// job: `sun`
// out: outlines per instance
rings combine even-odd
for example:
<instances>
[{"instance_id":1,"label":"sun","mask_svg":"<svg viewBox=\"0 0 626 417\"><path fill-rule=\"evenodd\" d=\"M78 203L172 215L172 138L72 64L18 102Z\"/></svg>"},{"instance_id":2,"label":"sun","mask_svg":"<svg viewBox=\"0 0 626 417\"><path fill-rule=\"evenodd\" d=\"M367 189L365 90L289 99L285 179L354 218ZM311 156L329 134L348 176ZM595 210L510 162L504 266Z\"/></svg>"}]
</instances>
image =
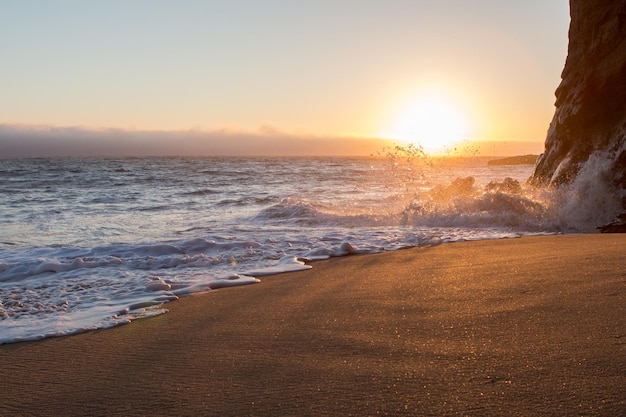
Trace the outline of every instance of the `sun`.
<instances>
[{"instance_id":1,"label":"sun","mask_svg":"<svg viewBox=\"0 0 626 417\"><path fill-rule=\"evenodd\" d=\"M448 152L465 138L467 131L467 122L461 111L450 101L440 97L430 96L418 99L407 105L403 109L392 123L389 130L383 134L388 138L407 144L419 145L429 154L442 154Z\"/></svg>"}]
</instances>

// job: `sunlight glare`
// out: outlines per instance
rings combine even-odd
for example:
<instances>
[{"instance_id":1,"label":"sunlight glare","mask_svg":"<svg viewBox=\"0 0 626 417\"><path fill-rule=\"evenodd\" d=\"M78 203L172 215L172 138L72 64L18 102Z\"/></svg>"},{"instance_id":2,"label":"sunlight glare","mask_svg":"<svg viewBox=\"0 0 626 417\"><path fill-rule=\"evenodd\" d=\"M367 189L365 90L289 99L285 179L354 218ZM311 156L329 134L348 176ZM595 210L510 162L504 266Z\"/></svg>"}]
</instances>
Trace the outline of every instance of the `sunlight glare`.
<instances>
[{"instance_id":1,"label":"sunlight glare","mask_svg":"<svg viewBox=\"0 0 626 417\"><path fill-rule=\"evenodd\" d=\"M462 142L467 132L467 123L462 113L450 102L438 97L425 97L405 107L392 125L387 137L407 144L420 145L429 154L441 154L451 151L458 143Z\"/></svg>"}]
</instances>

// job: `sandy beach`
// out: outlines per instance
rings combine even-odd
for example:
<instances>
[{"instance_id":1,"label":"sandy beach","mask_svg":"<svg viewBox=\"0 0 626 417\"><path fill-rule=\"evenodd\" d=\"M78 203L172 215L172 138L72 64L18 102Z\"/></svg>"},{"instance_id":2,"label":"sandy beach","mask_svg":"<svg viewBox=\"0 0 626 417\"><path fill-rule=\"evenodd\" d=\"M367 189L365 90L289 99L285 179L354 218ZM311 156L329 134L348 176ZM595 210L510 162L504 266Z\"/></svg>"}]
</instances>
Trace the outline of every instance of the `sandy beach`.
<instances>
[{"instance_id":1,"label":"sandy beach","mask_svg":"<svg viewBox=\"0 0 626 417\"><path fill-rule=\"evenodd\" d=\"M0 416L174 416L316 416L421 415L516 416L549 415L626 416L626 235L590 235L545 236L448 244L316 262L312 270L262 278L261 284L220 290L167 304L170 313L117 328L37 341L0 346Z\"/></svg>"}]
</instances>

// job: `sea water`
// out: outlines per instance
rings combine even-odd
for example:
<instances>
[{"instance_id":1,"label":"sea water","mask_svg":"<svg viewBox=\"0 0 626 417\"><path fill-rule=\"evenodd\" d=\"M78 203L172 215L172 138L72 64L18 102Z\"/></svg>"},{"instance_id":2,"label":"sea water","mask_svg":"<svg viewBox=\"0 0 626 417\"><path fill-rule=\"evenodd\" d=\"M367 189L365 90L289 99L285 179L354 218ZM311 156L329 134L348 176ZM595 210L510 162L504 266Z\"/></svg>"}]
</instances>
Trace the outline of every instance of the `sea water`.
<instances>
[{"instance_id":1,"label":"sea water","mask_svg":"<svg viewBox=\"0 0 626 417\"><path fill-rule=\"evenodd\" d=\"M336 256L370 253L456 241L513 237L530 234L579 231L591 227L581 219L568 223L545 192L526 186L532 165L490 166L486 158L472 157L461 159L404 158L388 155L357 158L113 158L0 159L0 343L31 340L113 326L165 312L164 304L187 294L210 291L217 288L257 283L265 275L311 268L311 261Z\"/></svg>"}]
</instances>

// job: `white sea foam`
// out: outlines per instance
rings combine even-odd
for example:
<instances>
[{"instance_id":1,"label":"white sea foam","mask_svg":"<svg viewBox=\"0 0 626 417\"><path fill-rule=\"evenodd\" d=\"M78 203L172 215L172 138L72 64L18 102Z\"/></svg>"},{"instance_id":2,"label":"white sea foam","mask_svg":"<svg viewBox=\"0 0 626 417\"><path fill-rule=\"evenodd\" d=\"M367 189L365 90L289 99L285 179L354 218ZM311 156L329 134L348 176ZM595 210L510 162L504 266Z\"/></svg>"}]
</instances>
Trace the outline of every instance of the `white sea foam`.
<instances>
[{"instance_id":1,"label":"white sea foam","mask_svg":"<svg viewBox=\"0 0 626 417\"><path fill-rule=\"evenodd\" d=\"M0 210L0 344L114 326L165 312L163 304L189 294L260 282L258 276L312 268L308 261L455 241L515 237L528 234L590 230L615 214L619 198L610 189L597 187L604 160L599 156L569 189L541 191L524 185L532 166L488 167L485 160L439 161L413 165L376 159L305 158L209 159L172 158L0 160ZM605 212L597 214L587 196L602 202Z\"/></svg>"},{"instance_id":2,"label":"white sea foam","mask_svg":"<svg viewBox=\"0 0 626 417\"><path fill-rule=\"evenodd\" d=\"M549 208L553 211L552 220L562 229L588 232L595 231L596 227L612 222L617 215L623 211L622 203L626 198L626 190L618 187L614 182L614 173L612 169L615 157L625 150L626 143L616 152L603 151L594 153L582 166L578 174L572 183L558 188L544 191L544 196L549 202Z\"/></svg>"}]
</instances>

